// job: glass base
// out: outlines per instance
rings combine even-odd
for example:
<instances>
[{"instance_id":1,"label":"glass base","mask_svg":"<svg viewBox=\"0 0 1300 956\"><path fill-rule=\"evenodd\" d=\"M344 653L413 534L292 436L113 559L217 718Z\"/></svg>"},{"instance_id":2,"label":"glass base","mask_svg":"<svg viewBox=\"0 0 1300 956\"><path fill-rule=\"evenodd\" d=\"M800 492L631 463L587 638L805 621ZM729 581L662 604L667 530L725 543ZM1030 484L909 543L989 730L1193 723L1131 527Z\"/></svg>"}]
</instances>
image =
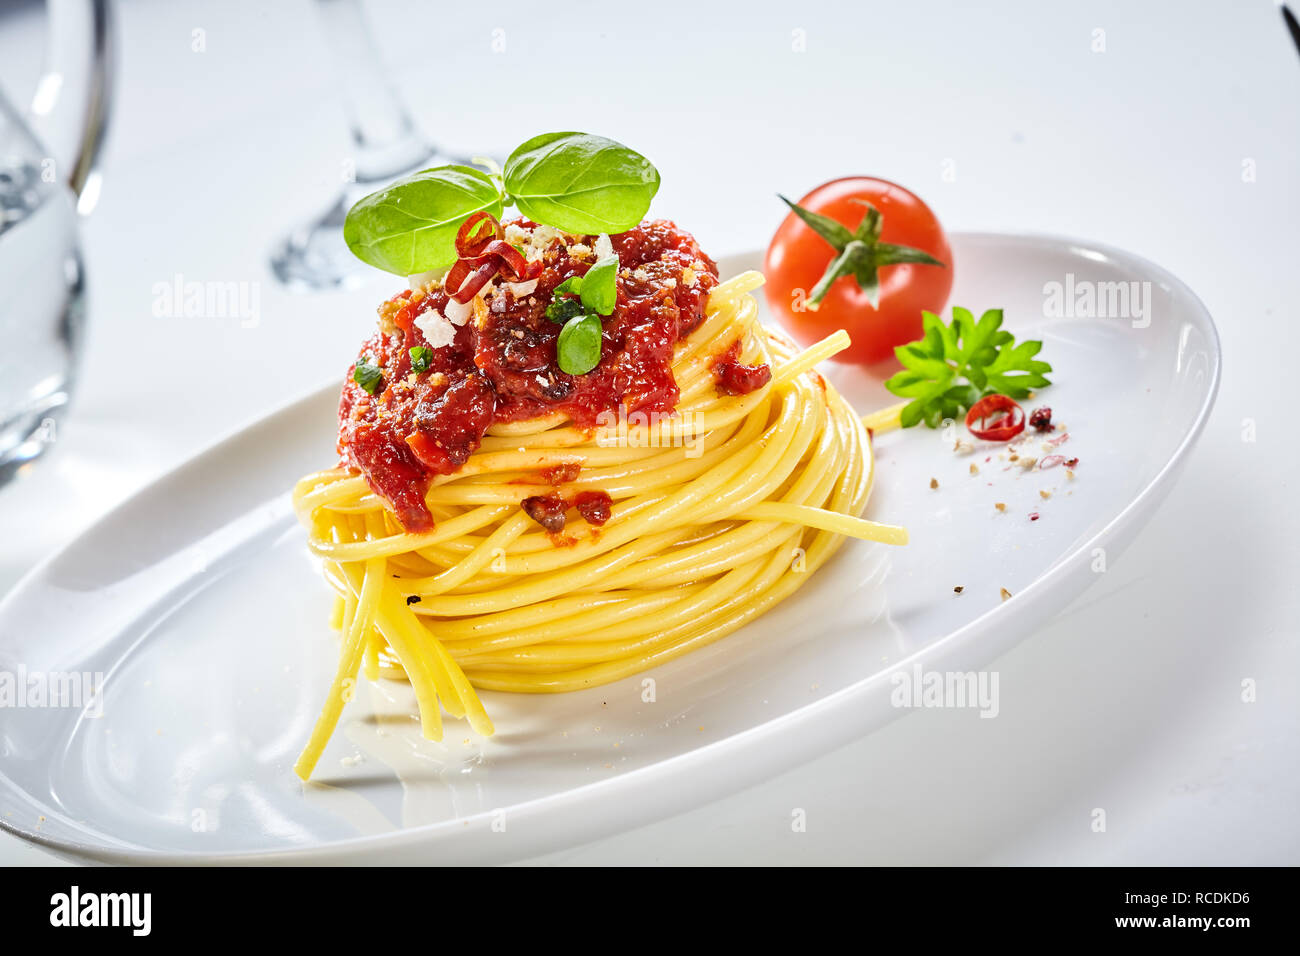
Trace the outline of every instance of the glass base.
<instances>
[{"instance_id":1,"label":"glass base","mask_svg":"<svg viewBox=\"0 0 1300 956\"><path fill-rule=\"evenodd\" d=\"M311 292L355 288L374 273L374 268L357 259L348 248L343 238L343 225L348 211L356 201L398 179L415 172L440 165L455 164L469 165L471 161L463 157L448 156L434 152L409 168L396 171L389 177L350 184L324 214L294 230L278 244L271 257L270 267L277 280L293 292Z\"/></svg>"},{"instance_id":2,"label":"glass base","mask_svg":"<svg viewBox=\"0 0 1300 956\"><path fill-rule=\"evenodd\" d=\"M43 407L27 411L17 419L6 422L0 432L0 487L30 470L32 465L55 444L67 404L68 392L60 388L55 394L49 396Z\"/></svg>"},{"instance_id":3,"label":"glass base","mask_svg":"<svg viewBox=\"0 0 1300 956\"><path fill-rule=\"evenodd\" d=\"M316 220L303 225L284 238L271 256L270 267L277 280L292 291L301 292L323 291L357 286L370 268L351 253L343 239L343 224L352 200L350 192L342 194L331 208Z\"/></svg>"}]
</instances>

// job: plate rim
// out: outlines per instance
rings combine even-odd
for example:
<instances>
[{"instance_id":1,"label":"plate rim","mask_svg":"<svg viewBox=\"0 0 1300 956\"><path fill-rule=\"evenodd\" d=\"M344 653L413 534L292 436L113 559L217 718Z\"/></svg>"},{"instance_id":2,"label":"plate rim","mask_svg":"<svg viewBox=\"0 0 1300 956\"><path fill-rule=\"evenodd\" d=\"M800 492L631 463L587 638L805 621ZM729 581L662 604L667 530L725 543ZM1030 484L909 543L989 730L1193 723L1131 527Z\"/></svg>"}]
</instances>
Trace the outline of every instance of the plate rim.
<instances>
[{"instance_id":1,"label":"plate rim","mask_svg":"<svg viewBox=\"0 0 1300 956\"><path fill-rule=\"evenodd\" d=\"M482 863L515 860L585 843L661 820L754 785L780 764L782 772L812 761L906 715L905 709L879 720L872 697L884 674L877 673L791 711L723 738L609 778L543 795L505 808L517 837L498 849L480 839L496 817L494 810L378 834L353 836L299 847L217 851L163 850L58 839L0 817L0 830L64 857L101 863L147 865L227 865L355 862L356 856L394 854L404 862L418 862L419 855L443 850L445 856ZM950 232L953 243L1011 243L1054 246L1060 251L1135 267L1186 297L1194 307L1190 316L1206 338L1211 362L1207 382L1193 421L1157 472L1108 522L1017 593L1015 606L997 605L896 662L893 671L958 658L988 661L1007 651L1087 587L1056 601L1054 597L1076 572L1073 561L1114 538L1124 547L1172 486L1211 416L1223 376L1221 340L1209 309L1185 281L1151 260L1107 243L1038 231L976 231ZM144 496L269 422L322 398L322 393L338 387L334 379L302 392L230 430L145 484L28 570L0 600L0 621L25 592L36 586L52 565ZM618 802L627 808L643 803L647 789L657 798L624 821L621 814L588 815L594 807ZM671 786L714 763L720 753L733 771L705 773L690 780L690 786ZM762 250L747 249L719 257L719 264L762 258ZM0 771L0 786L31 801L35 797ZM577 825L585 832L577 841L559 836ZM759 762L749 758L761 750L767 756Z\"/></svg>"}]
</instances>

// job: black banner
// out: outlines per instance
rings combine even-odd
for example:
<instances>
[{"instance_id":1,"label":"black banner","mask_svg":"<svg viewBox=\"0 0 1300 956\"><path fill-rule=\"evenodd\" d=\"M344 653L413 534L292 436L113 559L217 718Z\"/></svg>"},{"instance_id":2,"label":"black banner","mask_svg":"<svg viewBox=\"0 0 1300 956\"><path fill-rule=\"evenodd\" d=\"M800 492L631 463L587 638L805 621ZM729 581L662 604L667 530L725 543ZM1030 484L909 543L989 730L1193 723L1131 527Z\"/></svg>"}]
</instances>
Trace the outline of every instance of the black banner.
<instances>
[{"instance_id":1,"label":"black banner","mask_svg":"<svg viewBox=\"0 0 1300 956\"><path fill-rule=\"evenodd\" d=\"M859 939L869 940L875 932L912 927L925 944L951 940L1132 939L1140 944L1170 942L1181 946L1197 936L1227 945L1257 930L1281 931L1287 924L1282 912L1294 875L1285 869L869 869L858 872L771 875L744 869L719 878L711 873L676 873L670 881L623 870L594 884L581 873L545 882L566 887L564 900L549 900L527 868L502 869L490 875L381 873L363 869L55 869L8 870L10 891L5 909L9 933L54 938L76 934L79 944L97 936L128 942L151 939L246 943L253 928L269 927L302 943L335 943L401 926L405 933L436 924L440 943L448 926L463 926L468 934L482 929L485 917L497 934L504 914L511 929L548 935L559 919L572 920L578 907L587 932L658 936L674 928L693 933L704 916L744 935L746 918L762 920L752 928L763 934L776 922L804 932L822 932L822 921L843 925Z\"/></svg>"}]
</instances>

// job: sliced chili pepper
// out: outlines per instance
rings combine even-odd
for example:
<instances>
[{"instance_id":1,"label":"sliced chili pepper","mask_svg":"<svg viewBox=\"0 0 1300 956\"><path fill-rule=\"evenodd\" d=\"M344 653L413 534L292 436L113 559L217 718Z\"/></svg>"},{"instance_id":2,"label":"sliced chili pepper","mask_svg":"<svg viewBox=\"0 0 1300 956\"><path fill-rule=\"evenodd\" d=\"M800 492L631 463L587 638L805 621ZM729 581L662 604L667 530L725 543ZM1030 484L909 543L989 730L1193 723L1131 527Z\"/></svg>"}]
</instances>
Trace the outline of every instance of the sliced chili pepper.
<instances>
[{"instance_id":1,"label":"sliced chili pepper","mask_svg":"<svg viewBox=\"0 0 1300 956\"><path fill-rule=\"evenodd\" d=\"M966 425L973 435L981 440L1000 441L1008 441L1021 433L1025 426L1025 417L1023 409L1012 399L1004 395L994 394L985 397L972 406L966 416Z\"/></svg>"},{"instance_id":2,"label":"sliced chili pepper","mask_svg":"<svg viewBox=\"0 0 1300 956\"><path fill-rule=\"evenodd\" d=\"M457 262L449 272L444 284L445 289L453 289L457 291L449 293L454 300L462 304L467 303L475 297L487 283L495 277L498 271L498 265L496 259L471 271L470 261L462 259Z\"/></svg>"},{"instance_id":3,"label":"sliced chili pepper","mask_svg":"<svg viewBox=\"0 0 1300 956\"><path fill-rule=\"evenodd\" d=\"M521 252L504 240L504 229L491 213L481 211L469 217L458 230L455 242L458 259L445 278L444 287L455 301L462 304L468 303L499 273L506 281L520 282L539 277L543 267L541 259L529 262Z\"/></svg>"},{"instance_id":4,"label":"sliced chili pepper","mask_svg":"<svg viewBox=\"0 0 1300 956\"><path fill-rule=\"evenodd\" d=\"M464 258L473 258L483 255L487 247L492 241L504 239L504 231L499 222L490 212L480 211L468 217L458 229L455 244L457 254Z\"/></svg>"}]
</instances>

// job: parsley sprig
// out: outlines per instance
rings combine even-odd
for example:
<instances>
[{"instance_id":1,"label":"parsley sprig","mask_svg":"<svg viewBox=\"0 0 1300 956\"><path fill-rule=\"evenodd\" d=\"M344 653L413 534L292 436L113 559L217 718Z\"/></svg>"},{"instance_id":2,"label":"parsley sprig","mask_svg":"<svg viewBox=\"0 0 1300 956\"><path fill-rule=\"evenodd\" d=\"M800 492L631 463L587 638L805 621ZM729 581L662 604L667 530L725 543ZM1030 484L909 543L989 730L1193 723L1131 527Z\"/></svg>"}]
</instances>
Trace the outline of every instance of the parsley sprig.
<instances>
[{"instance_id":1,"label":"parsley sprig","mask_svg":"<svg viewBox=\"0 0 1300 956\"><path fill-rule=\"evenodd\" d=\"M1012 333L1001 329L1003 314L1002 309L987 310L977 322L969 310L954 306L951 325L929 311L923 313L924 336L920 340L895 348L896 356L905 368L886 381L885 387L896 396L913 399L900 412L901 427L910 427L922 421L934 429L946 419L955 419L987 394L1002 394L1014 399L1027 398L1031 391L1051 384L1044 374L1053 371L1050 364L1035 358L1043 343L1034 339L1017 344Z\"/></svg>"}]
</instances>

